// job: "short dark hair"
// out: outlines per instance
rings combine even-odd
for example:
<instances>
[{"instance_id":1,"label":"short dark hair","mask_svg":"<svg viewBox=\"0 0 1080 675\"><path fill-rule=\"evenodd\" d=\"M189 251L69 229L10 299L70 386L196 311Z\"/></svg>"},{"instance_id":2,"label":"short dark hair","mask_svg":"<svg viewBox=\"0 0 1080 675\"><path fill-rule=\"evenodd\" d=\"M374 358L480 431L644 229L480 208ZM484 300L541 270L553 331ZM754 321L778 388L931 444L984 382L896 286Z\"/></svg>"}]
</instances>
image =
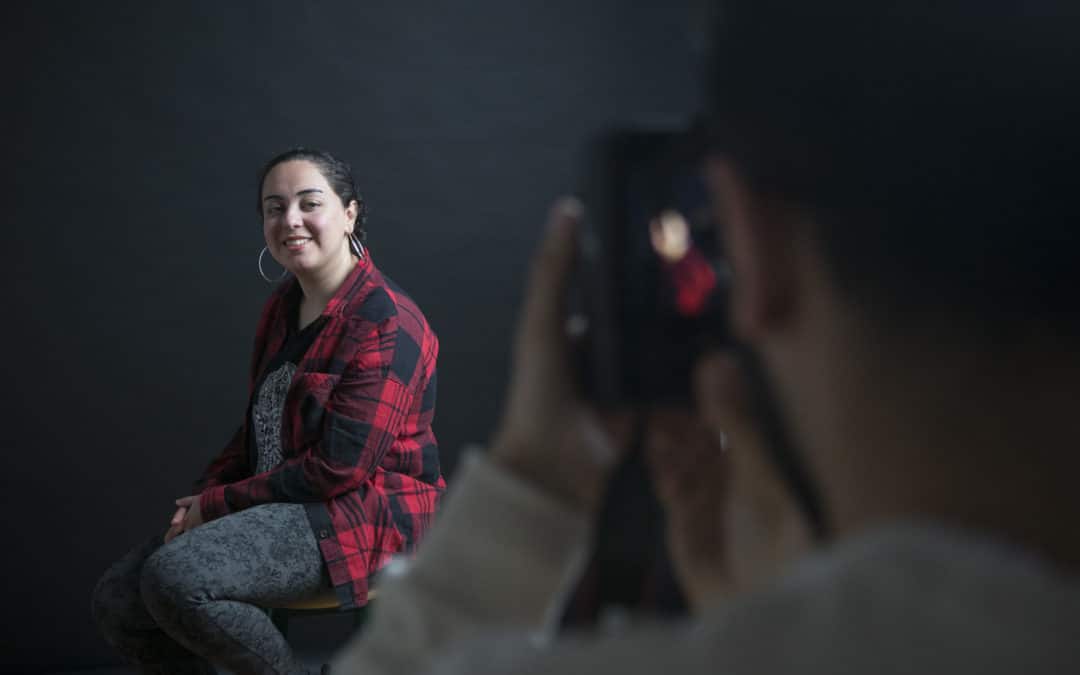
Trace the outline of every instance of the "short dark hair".
<instances>
[{"instance_id":1,"label":"short dark hair","mask_svg":"<svg viewBox=\"0 0 1080 675\"><path fill-rule=\"evenodd\" d=\"M297 160L308 161L315 165L346 208L354 200L358 203L357 215L354 225L354 233L361 242L366 242L367 206L357 187L350 165L325 151L302 147L295 147L279 154L268 161L259 172L257 178L257 195L256 210L262 214L262 188L266 177L273 168L282 163Z\"/></svg>"},{"instance_id":2,"label":"short dark hair","mask_svg":"<svg viewBox=\"0 0 1080 675\"><path fill-rule=\"evenodd\" d=\"M719 151L729 156L756 189L809 212L828 267L839 289L859 305L890 319L942 315L983 328L1038 324L1073 335L1080 334L1080 224L1077 218L1080 189L1073 170L1080 157L1080 63L1077 48L1080 13L1070 0L819 0L811 3L773 0L729 0L721 5L711 52L707 96Z\"/></svg>"}]
</instances>

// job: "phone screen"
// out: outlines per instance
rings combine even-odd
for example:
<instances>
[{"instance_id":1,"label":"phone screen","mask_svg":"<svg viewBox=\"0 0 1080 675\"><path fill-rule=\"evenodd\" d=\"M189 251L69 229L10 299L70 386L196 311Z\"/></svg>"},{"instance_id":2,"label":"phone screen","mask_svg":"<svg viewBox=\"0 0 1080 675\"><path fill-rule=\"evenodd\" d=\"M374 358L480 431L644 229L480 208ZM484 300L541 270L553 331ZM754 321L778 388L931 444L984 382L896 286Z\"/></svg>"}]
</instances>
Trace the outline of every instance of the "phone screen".
<instances>
[{"instance_id":1,"label":"phone screen","mask_svg":"<svg viewBox=\"0 0 1080 675\"><path fill-rule=\"evenodd\" d=\"M588 329L585 371L586 390L595 401L614 403L667 401L678 402L688 400L691 366L706 345L725 341L724 303L726 274L698 156L685 134L650 131L620 131L604 137L593 146L590 180L584 196L588 221L584 232L582 278Z\"/></svg>"}]
</instances>

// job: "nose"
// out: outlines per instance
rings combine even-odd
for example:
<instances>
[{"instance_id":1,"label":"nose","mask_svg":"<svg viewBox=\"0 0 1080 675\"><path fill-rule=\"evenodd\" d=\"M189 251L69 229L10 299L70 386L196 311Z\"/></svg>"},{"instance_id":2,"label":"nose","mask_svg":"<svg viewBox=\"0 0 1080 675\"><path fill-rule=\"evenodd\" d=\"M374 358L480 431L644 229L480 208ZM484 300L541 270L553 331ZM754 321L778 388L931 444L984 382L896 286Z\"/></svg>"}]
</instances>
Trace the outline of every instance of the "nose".
<instances>
[{"instance_id":1,"label":"nose","mask_svg":"<svg viewBox=\"0 0 1080 675\"><path fill-rule=\"evenodd\" d=\"M285 224L291 229L299 228L302 224L302 214L299 206L294 204L289 206L285 215Z\"/></svg>"}]
</instances>

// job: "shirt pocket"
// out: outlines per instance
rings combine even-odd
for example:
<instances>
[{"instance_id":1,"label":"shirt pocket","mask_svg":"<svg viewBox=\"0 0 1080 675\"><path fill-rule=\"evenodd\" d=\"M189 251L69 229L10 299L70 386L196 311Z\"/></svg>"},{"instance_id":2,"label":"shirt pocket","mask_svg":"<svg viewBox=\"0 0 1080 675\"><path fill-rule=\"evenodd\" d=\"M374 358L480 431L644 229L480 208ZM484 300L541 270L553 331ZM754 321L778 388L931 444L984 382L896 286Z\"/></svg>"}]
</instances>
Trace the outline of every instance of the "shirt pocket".
<instances>
[{"instance_id":1,"label":"shirt pocket","mask_svg":"<svg viewBox=\"0 0 1080 675\"><path fill-rule=\"evenodd\" d=\"M327 402L341 378L338 374L319 372L298 372L293 378L286 407L286 418L292 429L291 435L296 448L301 448L320 440L323 433Z\"/></svg>"}]
</instances>

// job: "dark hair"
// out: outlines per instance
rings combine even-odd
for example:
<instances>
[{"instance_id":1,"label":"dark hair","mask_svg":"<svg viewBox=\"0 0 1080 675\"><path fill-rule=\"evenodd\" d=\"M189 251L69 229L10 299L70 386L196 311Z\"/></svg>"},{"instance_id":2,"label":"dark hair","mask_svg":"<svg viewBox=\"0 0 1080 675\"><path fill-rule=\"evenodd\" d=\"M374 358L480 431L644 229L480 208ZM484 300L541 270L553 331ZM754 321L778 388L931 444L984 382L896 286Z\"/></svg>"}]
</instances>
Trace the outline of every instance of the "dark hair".
<instances>
[{"instance_id":1,"label":"dark hair","mask_svg":"<svg viewBox=\"0 0 1080 675\"><path fill-rule=\"evenodd\" d=\"M354 225L354 234L363 243L366 239L367 205L358 190L349 164L324 151L301 147L295 147L274 157L265 164L258 174L257 189L257 211L262 214L262 188L266 177L273 168L282 163L297 160L308 161L315 165L346 208L354 199L358 204L357 215Z\"/></svg>"},{"instance_id":2,"label":"dark hair","mask_svg":"<svg viewBox=\"0 0 1080 675\"><path fill-rule=\"evenodd\" d=\"M757 191L809 212L828 268L837 286L857 305L893 322L943 316L983 330L1040 324L1075 335L1080 333L1080 229L1075 169L1080 154L1080 66L1075 50L1080 14L1068 0L1024 0L993 2L982 0L822 0L810 3L773 0L730 0L721 5L710 60L707 95L718 150L731 158Z\"/></svg>"}]
</instances>

